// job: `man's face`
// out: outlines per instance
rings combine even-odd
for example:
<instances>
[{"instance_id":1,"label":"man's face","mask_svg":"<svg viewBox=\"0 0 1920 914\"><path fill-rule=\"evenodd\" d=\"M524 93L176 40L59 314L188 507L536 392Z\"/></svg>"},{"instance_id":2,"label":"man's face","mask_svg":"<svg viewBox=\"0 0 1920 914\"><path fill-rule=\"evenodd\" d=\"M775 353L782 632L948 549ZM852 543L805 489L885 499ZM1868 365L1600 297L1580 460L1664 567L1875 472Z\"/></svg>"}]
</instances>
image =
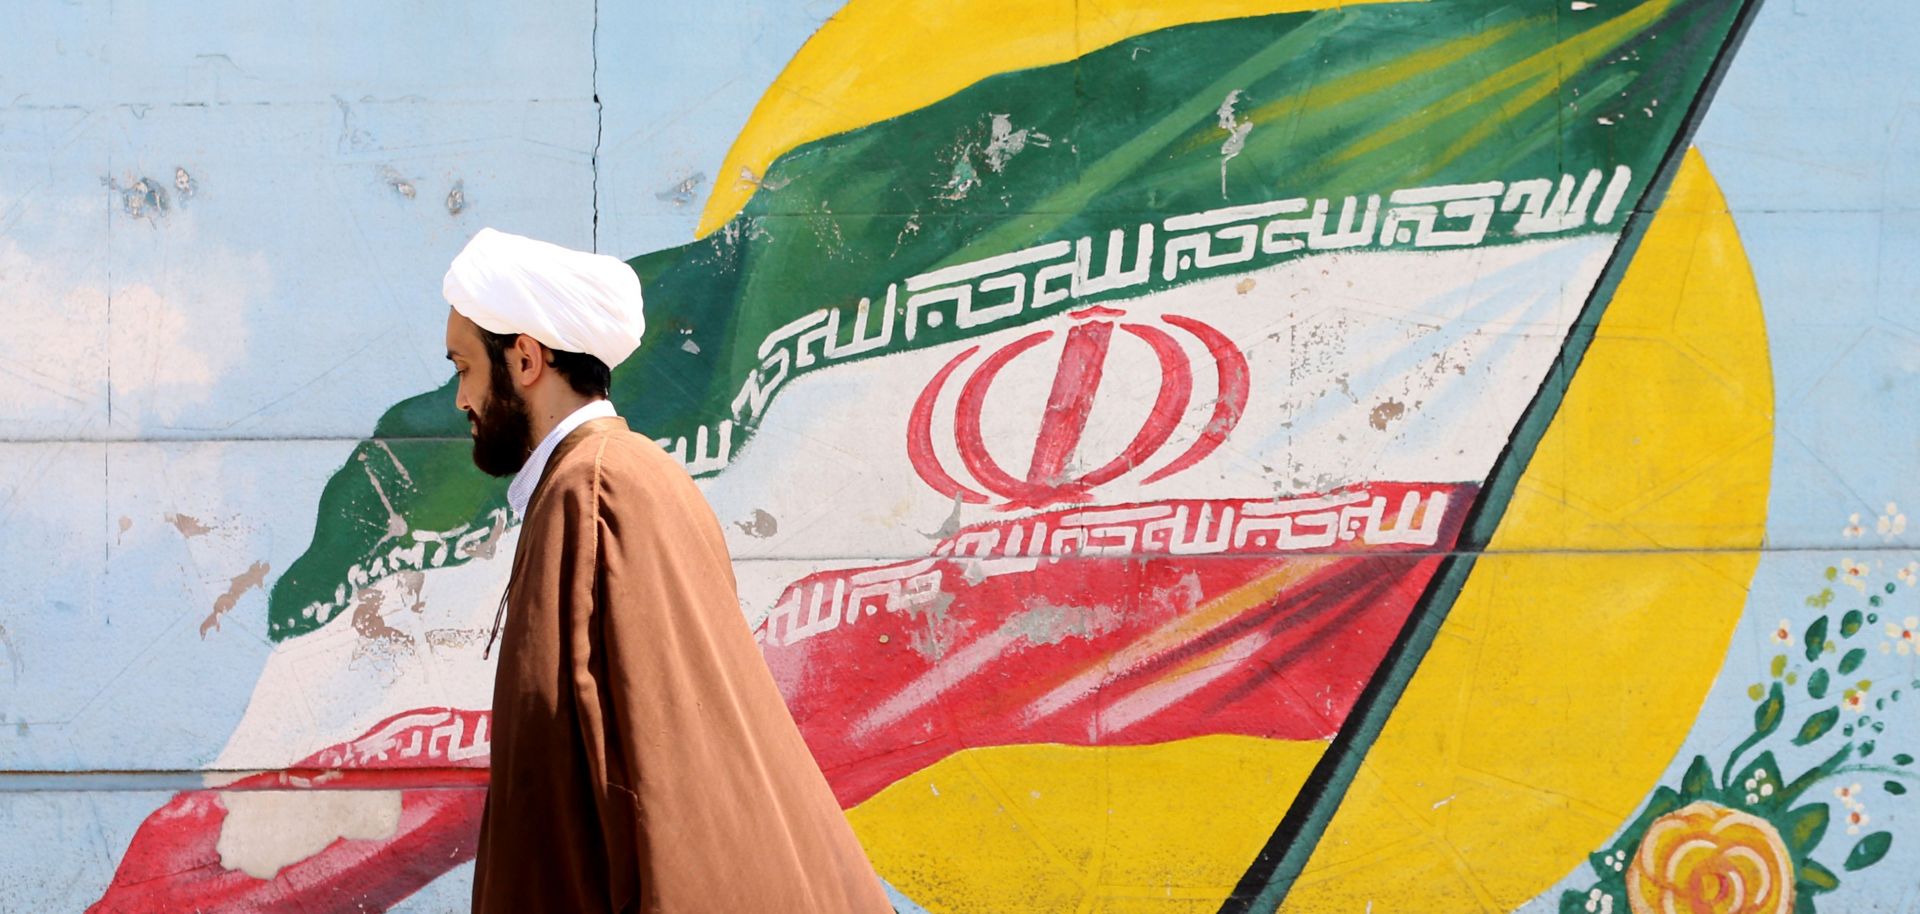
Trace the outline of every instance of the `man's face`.
<instances>
[{"instance_id":1,"label":"man's face","mask_svg":"<svg viewBox=\"0 0 1920 914\"><path fill-rule=\"evenodd\" d=\"M475 465L482 471L497 477L511 476L523 467L532 450L530 416L526 402L513 383L503 359L488 350L479 327L450 308L446 337L448 359L453 362L458 378L455 406L468 416Z\"/></svg>"}]
</instances>

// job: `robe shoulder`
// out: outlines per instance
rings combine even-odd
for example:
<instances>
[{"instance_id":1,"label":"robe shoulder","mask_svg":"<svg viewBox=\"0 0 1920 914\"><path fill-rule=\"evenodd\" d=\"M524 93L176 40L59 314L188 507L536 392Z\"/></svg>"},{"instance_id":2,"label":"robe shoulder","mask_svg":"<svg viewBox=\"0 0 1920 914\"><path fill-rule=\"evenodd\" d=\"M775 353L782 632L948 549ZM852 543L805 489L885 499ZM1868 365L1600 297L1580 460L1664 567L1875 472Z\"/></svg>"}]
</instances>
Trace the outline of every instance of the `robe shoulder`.
<instances>
[{"instance_id":1,"label":"robe shoulder","mask_svg":"<svg viewBox=\"0 0 1920 914\"><path fill-rule=\"evenodd\" d=\"M619 507L633 500L645 504L664 500L683 507L689 494L698 499L698 488L682 465L653 440L615 425L597 428L588 425L567 440L551 460L533 501L535 505L549 501L572 502L582 507L603 508L611 497ZM542 513L530 506L530 520Z\"/></svg>"}]
</instances>

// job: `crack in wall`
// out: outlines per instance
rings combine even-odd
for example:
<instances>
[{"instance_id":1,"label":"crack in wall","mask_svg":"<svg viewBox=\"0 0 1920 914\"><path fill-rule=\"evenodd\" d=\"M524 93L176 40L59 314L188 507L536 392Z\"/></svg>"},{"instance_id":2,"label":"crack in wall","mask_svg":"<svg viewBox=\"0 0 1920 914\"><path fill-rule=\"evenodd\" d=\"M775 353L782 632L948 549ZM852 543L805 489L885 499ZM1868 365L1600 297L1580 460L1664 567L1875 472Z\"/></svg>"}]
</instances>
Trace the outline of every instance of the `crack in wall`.
<instances>
[{"instance_id":1,"label":"crack in wall","mask_svg":"<svg viewBox=\"0 0 1920 914\"><path fill-rule=\"evenodd\" d=\"M595 106L596 124L595 140L590 160L591 172L592 219L591 232L592 250L599 253L598 230L600 214L599 185L599 160L604 131L604 108L599 91L598 80L598 32L600 21L599 0L594 0L593 21L590 38L592 100Z\"/></svg>"}]
</instances>

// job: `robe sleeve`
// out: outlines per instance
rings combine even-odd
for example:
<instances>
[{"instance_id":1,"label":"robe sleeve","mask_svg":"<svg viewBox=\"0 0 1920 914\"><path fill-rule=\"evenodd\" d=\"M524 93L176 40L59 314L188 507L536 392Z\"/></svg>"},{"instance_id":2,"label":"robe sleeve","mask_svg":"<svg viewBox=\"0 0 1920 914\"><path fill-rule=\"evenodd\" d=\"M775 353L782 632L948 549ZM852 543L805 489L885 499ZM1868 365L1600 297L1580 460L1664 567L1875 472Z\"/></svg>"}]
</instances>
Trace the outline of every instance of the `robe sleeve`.
<instances>
[{"instance_id":1,"label":"robe sleeve","mask_svg":"<svg viewBox=\"0 0 1920 914\"><path fill-rule=\"evenodd\" d=\"M610 605L599 460L597 454L590 479L568 486L562 501L564 530L561 543L569 575L561 590L566 604L559 615L567 627L567 668L602 840L611 914L635 909L641 888L636 866L642 809L635 785L638 772L632 770L618 737L624 723L617 718L616 671L608 667Z\"/></svg>"}]
</instances>

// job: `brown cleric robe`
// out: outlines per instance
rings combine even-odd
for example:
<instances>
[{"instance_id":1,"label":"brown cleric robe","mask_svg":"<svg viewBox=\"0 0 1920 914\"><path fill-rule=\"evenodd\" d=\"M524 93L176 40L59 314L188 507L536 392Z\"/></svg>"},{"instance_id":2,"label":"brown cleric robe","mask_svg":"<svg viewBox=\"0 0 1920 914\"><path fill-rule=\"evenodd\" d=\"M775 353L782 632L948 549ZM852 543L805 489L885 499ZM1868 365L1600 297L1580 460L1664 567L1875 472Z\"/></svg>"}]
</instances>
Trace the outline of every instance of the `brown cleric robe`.
<instances>
[{"instance_id":1,"label":"brown cleric robe","mask_svg":"<svg viewBox=\"0 0 1920 914\"><path fill-rule=\"evenodd\" d=\"M614 417L575 428L556 448L530 501L514 563L495 686L490 788L481 827L474 880L475 912L820 912L827 914L885 914L893 909L784 703L739 610L731 564L718 523L689 476L670 455Z\"/></svg>"}]
</instances>

